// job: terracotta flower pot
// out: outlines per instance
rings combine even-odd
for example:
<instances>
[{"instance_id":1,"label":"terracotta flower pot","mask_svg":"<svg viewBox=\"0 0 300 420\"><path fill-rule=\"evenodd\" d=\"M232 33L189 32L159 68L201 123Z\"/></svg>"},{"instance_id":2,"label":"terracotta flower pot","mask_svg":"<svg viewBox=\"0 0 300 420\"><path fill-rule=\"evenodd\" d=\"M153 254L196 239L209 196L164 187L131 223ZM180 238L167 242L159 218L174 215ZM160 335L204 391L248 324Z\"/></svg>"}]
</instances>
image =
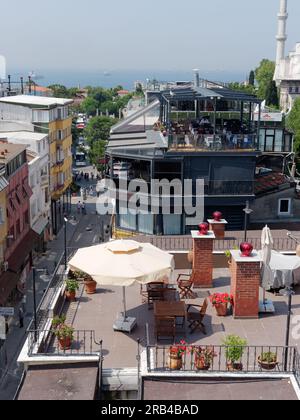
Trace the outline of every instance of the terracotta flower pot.
<instances>
[{"instance_id":1,"label":"terracotta flower pot","mask_svg":"<svg viewBox=\"0 0 300 420\"><path fill-rule=\"evenodd\" d=\"M223 216L222 213L217 211L218 212L213 213L213 217L214 221L219 222L221 221Z\"/></svg>"},{"instance_id":2,"label":"terracotta flower pot","mask_svg":"<svg viewBox=\"0 0 300 420\"><path fill-rule=\"evenodd\" d=\"M237 363L229 362L228 361L227 366L228 371L233 372L239 372L243 370L243 364L241 363Z\"/></svg>"},{"instance_id":3,"label":"terracotta flower pot","mask_svg":"<svg viewBox=\"0 0 300 420\"><path fill-rule=\"evenodd\" d=\"M85 290L87 294L95 294L96 292L97 287L97 283L93 280L89 279L85 279L87 280L84 280Z\"/></svg>"},{"instance_id":4,"label":"terracotta flower pot","mask_svg":"<svg viewBox=\"0 0 300 420\"><path fill-rule=\"evenodd\" d=\"M169 366L170 370L178 370L182 369L183 363L182 357L178 356L177 354L173 353L170 352L169 357Z\"/></svg>"},{"instance_id":5,"label":"terracotta flower pot","mask_svg":"<svg viewBox=\"0 0 300 420\"><path fill-rule=\"evenodd\" d=\"M207 364L203 358L196 356L195 359L195 366L197 370L204 371L208 371L210 369L211 365L209 363Z\"/></svg>"},{"instance_id":6,"label":"terracotta flower pot","mask_svg":"<svg viewBox=\"0 0 300 420\"><path fill-rule=\"evenodd\" d=\"M187 256L188 261L191 265L193 262L193 250L190 250Z\"/></svg>"},{"instance_id":7,"label":"terracotta flower pot","mask_svg":"<svg viewBox=\"0 0 300 420\"><path fill-rule=\"evenodd\" d=\"M62 338L58 339L60 348L62 350L70 350L72 343L72 339L69 337L64 337L66 338Z\"/></svg>"},{"instance_id":8,"label":"terracotta flower pot","mask_svg":"<svg viewBox=\"0 0 300 420\"><path fill-rule=\"evenodd\" d=\"M243 257L250 257L252 253L253 249L253 245L249 243L243 243L240 245L240 249Z\"/></svg>"},{"instance_id":9,"label":"terracotta flower pot","mask_svg":"<svg viewBox=\"0 0 300 420\"><path fill-rule=\"evenodd\" d=\"M202 235L208 235L209 229L209 224L207 223L203 223L199 225L199 234Z\"/></svg>"},{"instance_id":10,"label":"terracotta flower pot","mask_svg":"<svg viewBox=\"0 0 300 420\"><path fill-rule=\"evenodd\" d=\"M228 316L227 315L228 307L228 303L219 303L221 304L216 304L214 305L217 313L217 316L222 317Z\"/></svg>"},{"instance_id":11,"label":"terracotta flower pot","mask_svg":"<svg viewBox=\"0 0 300 420\"><path fill-rule=\"evenodd\" d=\"M70 302L75 302L76 300L76 292L67 291L65 292L67 300Z\"/></svg>"}]
</instances>

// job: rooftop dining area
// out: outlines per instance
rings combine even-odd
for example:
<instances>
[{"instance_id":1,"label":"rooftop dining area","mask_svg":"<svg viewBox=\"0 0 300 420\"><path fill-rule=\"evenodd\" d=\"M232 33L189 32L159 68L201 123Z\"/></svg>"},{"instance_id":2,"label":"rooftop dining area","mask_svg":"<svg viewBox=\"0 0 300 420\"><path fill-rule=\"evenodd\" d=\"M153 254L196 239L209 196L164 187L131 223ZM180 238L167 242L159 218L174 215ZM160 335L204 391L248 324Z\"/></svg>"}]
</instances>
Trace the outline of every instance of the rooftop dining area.
<instances>
[{"instance_id":1,"label":"rooftop dining area","mask_svg":"<svg viewBox=\"0 0 300 420\"><path fill-rule=\"evenodd\" d=\"M203 87L183 87L167 91L161 93L161 102L160 121L154 125L154 129L163 131L168 138L169 146L169 151L253 151L258 150L258 139L259 127L254 120L254 112L259 110L259 122L261 111L261 104L259 99L252 95L234 91L222 86L214 85L209 88Z\"/></svg>"}]
</instances>

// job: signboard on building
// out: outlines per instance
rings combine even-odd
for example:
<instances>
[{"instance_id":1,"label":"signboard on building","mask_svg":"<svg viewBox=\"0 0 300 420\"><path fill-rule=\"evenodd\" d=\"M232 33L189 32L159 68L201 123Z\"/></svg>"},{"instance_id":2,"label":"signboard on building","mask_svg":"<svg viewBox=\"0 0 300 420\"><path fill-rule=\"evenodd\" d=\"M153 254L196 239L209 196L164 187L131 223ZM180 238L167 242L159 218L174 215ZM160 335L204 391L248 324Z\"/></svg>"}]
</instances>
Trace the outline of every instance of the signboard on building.
<instances>
[{"instance_id":1,"label":"signboard on building","mask_svg":"<svg viewBox=\"0 0 300 420\"><path fill-rule=\"evenodd\" d=\"M262 112L261 115L261 121L266 122L282 122L283 117L281 112ZM259 113L255 113L254 116L254 121L258 121L258 119Z\"/></svg>"},{"instance_id":2,"label":"signboard on building","mask_svg":"<svg viewBox=\"0 0 300 420\"><path fill-rule=\"evenodd\" d=\"M0 316L4 316L13 317L14 315L14 308L8 307L0 307Z\"/></svg>"}]
</instances>

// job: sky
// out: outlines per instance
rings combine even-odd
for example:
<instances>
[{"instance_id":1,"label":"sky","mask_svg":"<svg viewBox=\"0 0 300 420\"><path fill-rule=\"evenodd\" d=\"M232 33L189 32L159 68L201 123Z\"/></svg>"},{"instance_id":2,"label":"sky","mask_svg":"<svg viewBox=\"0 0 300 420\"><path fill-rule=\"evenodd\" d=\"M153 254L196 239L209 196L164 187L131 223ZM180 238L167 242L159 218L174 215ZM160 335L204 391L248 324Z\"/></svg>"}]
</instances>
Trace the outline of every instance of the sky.
<instances>
[{"instance_id":1,"label":"sky","mask_svg":"<svg viewBox=\"0 0 300 420\"><path fill-rule=\"evenodd\" d=\"M53 0L49 1L33 0L12 0L1 3L0 55L4 55L9 69L34 69L41 72L45 70L107 71L127 69L142 70L153 69L157 70L184 71L199 67L200 71L237 71L246 73L263 58L275 59L276 47L277 15L279 8L279 0L123 0L84 0ZM299 17L300 13L300 0L289 0L289 11L287 51L292 49L300 37Z\"/></svg>"}]
</instances>

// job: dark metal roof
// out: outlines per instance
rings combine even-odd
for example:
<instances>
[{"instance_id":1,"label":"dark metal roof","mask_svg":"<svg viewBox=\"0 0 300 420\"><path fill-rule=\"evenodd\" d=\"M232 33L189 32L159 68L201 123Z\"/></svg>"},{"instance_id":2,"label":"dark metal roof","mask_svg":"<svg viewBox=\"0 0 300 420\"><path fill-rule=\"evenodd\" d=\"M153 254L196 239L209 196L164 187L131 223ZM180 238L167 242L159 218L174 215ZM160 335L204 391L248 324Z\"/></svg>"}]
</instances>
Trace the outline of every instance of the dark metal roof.
<instances>
[{"instance_id":1,"label":"dark metal roof","mask_svg":"<svg viewBox=\"0 0 300 420\"><path fill-rule=\"evenodd\" d=\"M162 96L168 100L194 100L199 99L218 98L227 100L238 101L253 102L258 103L262 101L254 95L248 94L244 92L241 92L217 86L213 88L195 87L189 87L177 88L168 90L162 92Z\"/></svg>"},{"instance_id":2,"label":"dark metal roof","mask_svg":"<svg viewBox=\"0 0 300 420\"><path fill-rule=\"evenodd\" d=\"M91 363L67 364L62 365L44 366L31 366L28 371L22 387L19 393L18 400L51 400L55 401L62 400L94 400L97 389L98 367L97 363Z\"/></svg>"}]
</instances>

